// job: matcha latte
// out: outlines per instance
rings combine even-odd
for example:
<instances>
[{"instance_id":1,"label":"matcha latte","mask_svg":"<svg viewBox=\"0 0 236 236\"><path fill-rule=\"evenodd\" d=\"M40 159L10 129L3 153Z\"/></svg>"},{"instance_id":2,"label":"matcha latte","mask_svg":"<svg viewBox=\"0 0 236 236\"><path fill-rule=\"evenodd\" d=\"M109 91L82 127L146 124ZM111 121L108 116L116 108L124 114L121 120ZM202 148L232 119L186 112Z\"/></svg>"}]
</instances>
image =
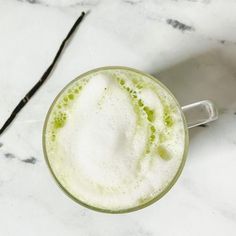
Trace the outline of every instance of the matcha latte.
<instances>
[{"instance_id":1,"label":"matcha latte","mask_svg":"<svg viewBox=\"0 0 236 236\"><path fill-rule=\"evenodd\" d=\"M186 129L181 110L175 99L165 87L151 77L135 70L121 67L106 67L86 73L70 83L59 95L54 102L48 114L44 131L44 148L47 161L54 176L65 192L78 202L96 210L111 212L123 212L140 208L161 197L173 184L182 168L186 143Z\"/></svg>"}]
</instances>

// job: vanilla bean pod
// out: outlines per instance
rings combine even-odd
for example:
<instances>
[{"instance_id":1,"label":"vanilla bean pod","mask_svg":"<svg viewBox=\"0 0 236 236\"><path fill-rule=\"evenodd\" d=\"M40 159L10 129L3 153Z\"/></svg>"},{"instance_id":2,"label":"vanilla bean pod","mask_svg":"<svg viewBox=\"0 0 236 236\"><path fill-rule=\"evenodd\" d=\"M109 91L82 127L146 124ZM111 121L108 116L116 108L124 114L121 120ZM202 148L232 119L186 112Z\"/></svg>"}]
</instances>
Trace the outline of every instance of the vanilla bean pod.
<instances>
[{"instance_id":1,"label":"vanilla bean pod","mask_svg":"<svg viewBox=\"0 0 236 236\"><path fill-rule=\"evenodd\" d=\"M70 30L66 37L62 42L52 62L40 79L30 90L18 104L14 109L9 117L4 124L0 130L0 135L3 133L12 122L15 118L16 116L21 110L28 102L31 98L38 90L43 84L47 79L53 69L59 58L66 44L76 29L77 27L81 22L85 15L85 14L83 11L80 16L76 21Z\"/></svg>"}]
</instances>

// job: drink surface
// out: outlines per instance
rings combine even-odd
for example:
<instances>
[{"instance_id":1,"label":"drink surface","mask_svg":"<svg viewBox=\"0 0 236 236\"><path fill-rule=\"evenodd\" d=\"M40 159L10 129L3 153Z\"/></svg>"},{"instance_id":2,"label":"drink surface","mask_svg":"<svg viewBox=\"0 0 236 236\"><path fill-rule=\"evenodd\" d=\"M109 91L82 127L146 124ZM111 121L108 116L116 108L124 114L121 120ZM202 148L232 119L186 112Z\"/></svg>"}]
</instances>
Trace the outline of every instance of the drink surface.
<instances>
[{"instance_id":1,"label":"drink surface","mask_svg":"<svg viewBox=\"0 0 236 236\"><path fill-rule=\"evenodd\" d=\"M175 177L182 162L185 146L185 128L181 112L178 105L172 95L156 81L142 74L128 69L114 69L110 68L94 72L72 82L60 95L55 102L48 117L45 133L45 148L51 169L57 180L63 187L68 192L81 202L96 208L111 211L121 211L138 207L147 203L162 193L171 183Z\"/></svg>"}]
</instances>

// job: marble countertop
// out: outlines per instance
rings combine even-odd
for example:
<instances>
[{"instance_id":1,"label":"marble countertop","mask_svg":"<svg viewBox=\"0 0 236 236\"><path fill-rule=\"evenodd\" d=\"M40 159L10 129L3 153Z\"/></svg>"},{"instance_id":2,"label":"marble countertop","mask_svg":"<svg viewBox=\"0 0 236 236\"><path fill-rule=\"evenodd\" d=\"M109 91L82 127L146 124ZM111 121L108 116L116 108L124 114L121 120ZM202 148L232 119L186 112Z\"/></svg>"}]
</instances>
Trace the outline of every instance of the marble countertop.
<instances>
[{"instance_id":1,"label":"marble countertop","mask_svg":"<svg viewBox=\"0 0 236 236\"><path fill-rule=\"evenodd\" d=\"M0 236L30 235L39 236L43 235L94 236L154 236L158 235L171 236L176 235L185 236L218 235L236 236L236 60L236 2L232 0L120 0L115 1L99 0L0 0L0 125L4 122L16 104L40 77L51 61L62 40L81 11L90 11L68 47L50 78L21 112L14 123L0 139ZM71 80L81 73L93 68L108 65L122 65L136 68L154 75L170 88L182 105L204 99L212 99L218 106L220 113L219 119L203 127L190 129L190 146L188 158L185 168L178 182L166 196L151 206L137 212L120 215L112 215L94 212L76 204L61 192L50 175L44 160L41 141L42 128L46 113L55 95Z\"/></svg>"}]
</instances>

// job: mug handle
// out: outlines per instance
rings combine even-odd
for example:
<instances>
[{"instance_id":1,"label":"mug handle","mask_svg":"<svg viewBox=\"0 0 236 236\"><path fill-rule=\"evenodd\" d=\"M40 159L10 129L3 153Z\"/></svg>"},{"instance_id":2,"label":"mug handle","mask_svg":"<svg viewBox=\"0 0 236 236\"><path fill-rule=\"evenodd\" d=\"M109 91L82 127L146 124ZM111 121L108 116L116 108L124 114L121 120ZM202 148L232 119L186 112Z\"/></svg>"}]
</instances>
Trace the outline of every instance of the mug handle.
<instances>
[{"instance_id":1,"label":"mug handle","mask_svg":"<svg viewBox=\"0 0 236 236\"><path fill-rule=\"evenodd\" d=\"M183 112L187 123L187 127L190 128L204 124L215 120L218 119L218 111L215 105L212 101L208 100L204 100L191 104L181 107Z\"/></svg>"}]
</instances>

